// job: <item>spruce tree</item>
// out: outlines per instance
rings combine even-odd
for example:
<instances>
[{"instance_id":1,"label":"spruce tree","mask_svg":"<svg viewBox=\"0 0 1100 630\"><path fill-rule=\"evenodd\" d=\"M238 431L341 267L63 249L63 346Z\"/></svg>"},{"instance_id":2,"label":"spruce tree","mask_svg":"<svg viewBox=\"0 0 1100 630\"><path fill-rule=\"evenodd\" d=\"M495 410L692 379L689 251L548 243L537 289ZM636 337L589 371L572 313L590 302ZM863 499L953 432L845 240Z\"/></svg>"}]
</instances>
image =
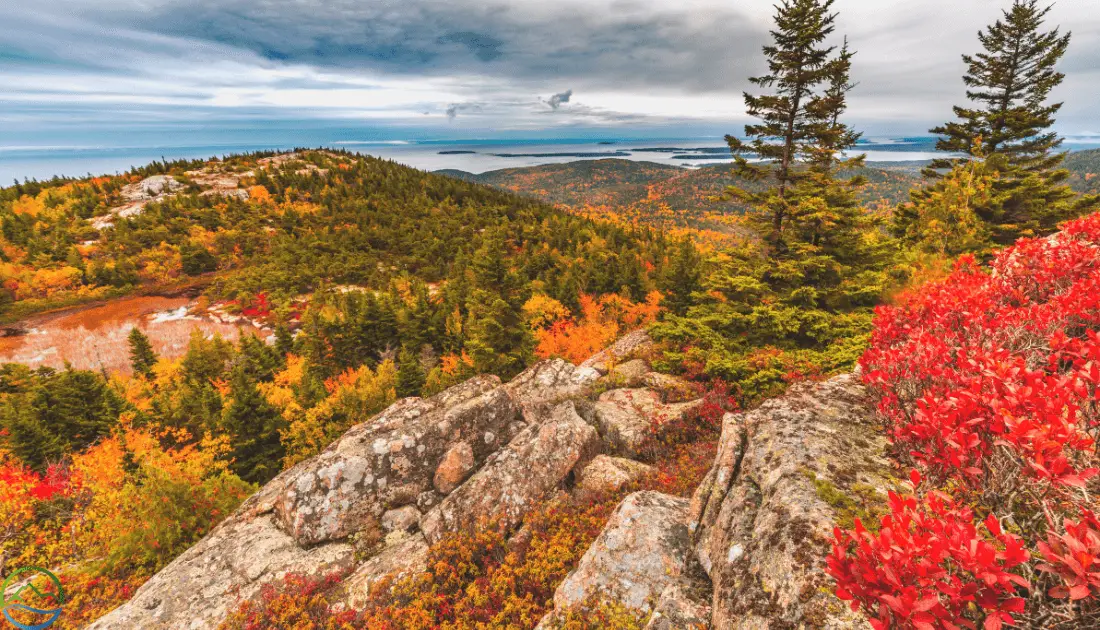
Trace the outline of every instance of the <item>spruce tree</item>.
<instances>
[{"instance_id":1,"label":"spruce tree","mask_svg":"<svg viewBox=\"0 0 1100 630\"><path fill-rule=\"evenodd\" d=\"M128 336L128 342L130 349L130 361L133 372L137 375L148 377L152 375L153 368L157 361L157 357L147 336L140 331L137 327L133 327Z\"/></svg>"},{"instance_id":2,"label":"spruce tree","mask_svg":"<svg viewBox=\"0 0 1100 630\"><path fill-rule=\"evenodd\" d=\"M523 369L533 350L533 336L525 321L522 306L530 296L530 286L511 266L506 256L506 242L501 228L485 235L482 246L476 251L471 268L475 285L467 304L468 315L465 346L478 372L495 374L505 377L513 376Z\"/></svg>"},{"instance_id":3,"label":"spruce tree","mask_svg":"<svg viewBox=\"0 0 1100 630\"><path fill-rule=\"evenodd\" d=\"M1069 173L1061 167L1065 155L1058 150L1063 141L1051 128L1063 103L1048 103L1049 93L1065 79L1055 67L1068 48L1071 33L1062 34L1059 29L1044 30L1044 22L1051 8L1033 0L1017 0L995 23L977 35L984 51L962 57L968 68L964 80L970 107L955 106L956 120L930 130L939 137L937 150L966 154L964 158L936 159L924 173L935 180L964 161L985 159L994 175L995 201L974 209L976 216L989 225L992 243L1006 246L1021 237L1045 235L1057 230L1057 224L1100 205L1095 197L1078 198L1065 183ZM942 192L934 185L912 196L918 206ZM901 213L895 231L903 234L908 229L905 224L914 217Z\"/></svg>"},{"instance_id":4,"label":"spruce tree","mask_svg":"<svg viewBox=\"0 0 1100 630\"><path fill-rule=\"evenodd\" d=\"M280 439L280 430L285 428L285 420L267 401L258 389L256 382L249 376L247 367L242 362L233 367L230 379L230 393L231 403L224 410L220 429L229 436L233 461L231 468L238 476L249 482L264 483L280 472L285 451Z\"/></svg>"},{"instance_id":5,"label":"spruce tree","mask_svg":"<svg viewBox=\"0 0 1100 630\"><path fill-rule=\"evenodd\" d=\"M397 396L402 398L420 395L426 380L427 379L417 356L406 345L398 355L398 369L396 387Z\"/></svg>"},{"instance_id":6,"label":"spruce tree","mask_svg":"<svg viewBox=\"0 0 1100 630\"><path fill-rule=\"evenodd\" d=\"M725 137L736 160L737 173L750 181L772 180L774 185L761 192L752 192L734 187L729 193L758 209L755 217L758 230L765 233L774 250L785 249L784 234L793 210L791 190L807 176L805 170L798 167L798 163L812 156L820 138L824 105L820 88L835 71L834 48L824 42L835 29L836 14L830 12L834 0L784 0L777 6L776 27L771 33L774 42L762 48L768 63L769 74L749 80L758 87L774 90L770 94L754 95L746 93L744 97L748 114L761 120L745 127L745 135L751 139L748 143L730 135ZM746 156L759 158L764 165L751 164Z\"/></svg>"}]
</instances>

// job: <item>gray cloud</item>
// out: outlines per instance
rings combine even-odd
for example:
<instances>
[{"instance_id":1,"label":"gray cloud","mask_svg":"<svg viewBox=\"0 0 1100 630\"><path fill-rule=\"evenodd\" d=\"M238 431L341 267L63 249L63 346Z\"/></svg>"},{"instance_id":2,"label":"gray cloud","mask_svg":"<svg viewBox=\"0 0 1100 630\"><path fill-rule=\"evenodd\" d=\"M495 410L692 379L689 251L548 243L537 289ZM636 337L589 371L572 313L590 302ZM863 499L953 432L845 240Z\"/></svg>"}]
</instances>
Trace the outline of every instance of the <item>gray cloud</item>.
<instances>
[{"instance_id":1,"label":"gray cloud","mask_svg":"<svg viewBox=\"0 0 1100 630\"><path fill-rule=\"evenodd\" d=\"M475 74L535 84L568 78L578 85L657 86L705 92L728 88L729 72L757 51L767 35L764 28L736 9L716 5L703 15L665 9L650 3L568 3L556 5L499 0L403 0L399 2L346 0L152 0L138 12L128 5L85 7L82 13L88 18L163 34L198 39L249 50L271 61L359 69L392 74L446 75Z\"/></svg>"},{"instance_id":2,"label":"gray cloud","mask_svg":"<svg viewBox=\"0 0 1100 630\"><path fill-rule=\"evenodd\" d=\"M314 116L370 114L422 119L424 111L438 124L502 126L652 124L705 120L735 131L743 115L741 91L749 87L746 79L765 70L760 48L767 39L773 2L732 3L727 0L561 0L551 3L522 0L42 0L31 12L0 2L0 120L18 104L20 120L33 115L35 102L43 113L78 101L109 114L121 106L295 111ZM870 132L920 132L950 117L950 105L963 102L961 54L977 51L976 31L994 19L1009 0L837 0L838 34L847 33L858 52L853 73L860 86L852 94L851 120ZM1062 68L1070 76L1054 96L1067 102L1059 121L1068 131L1100 131L1094 109L1100 98L1100 19L1091 0L1059 0L1049 20L1074 30L1074 41ZM568 85L571 89L543 100L532 96ZM583 95L584 105L564 99L574 90Z\"/></svg>"},{"instance_id":3,"label":"gray cloud","mask_svg":"<svg viewBox=\"0 0 1100 630\"><path fill-rule=\"evenodd\" d=\"M548 101L547 101L551 108L556 110L564 103L569 103L573 93L572 89L568 89L567 91L552 95Z\"/></svg>"}]
</instances>

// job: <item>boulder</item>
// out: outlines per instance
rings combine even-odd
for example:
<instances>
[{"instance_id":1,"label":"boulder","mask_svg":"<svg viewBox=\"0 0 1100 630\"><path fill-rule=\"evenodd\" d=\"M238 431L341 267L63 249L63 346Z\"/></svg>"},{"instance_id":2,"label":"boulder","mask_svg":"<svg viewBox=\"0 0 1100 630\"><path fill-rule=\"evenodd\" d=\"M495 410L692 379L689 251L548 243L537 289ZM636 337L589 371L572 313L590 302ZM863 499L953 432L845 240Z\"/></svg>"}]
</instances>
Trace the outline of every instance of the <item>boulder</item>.
<instances>
[{"instance_id":1,"label":"boulder","mask_svg":"<svg viewBox=\"0 0 1100 630\"><path fill-rule=\"evenodd\" d=\"M642 384L645 376L650 370L648 363L642 359L634 359L617 365L614 365L607 376L608 381L620 387L636 387Z\"/></svg>"},{"instance_id":2,"label":"boulder","mask_svg":"<svg viewBox=\"0 0 1100 630\"><path fill-rule=\"evenodd\" d=\"M554 596L554 608L537 626L543 630L556 629L558 616L593 599L611 600L642 613L650 613L656 601L669 586L688 582L685 574L691 559L691 539L687 526L688 500L648 491L631 494L623 501L577 566L558 587Z\"/></svg>"},{"instance_id":3,"label":"boulder","mask_svg":"<svg viewBox=\"0 0 1100 630\"><path fill-rule=\"evenodd\" d=\"M459 442L451 447L445 454L436 471L433 480L434 489L444 495L448 494L456 488L474 471L476 463L472 447L467 442Z\"/></svg>"},{"instance_id":4,"label":"boulder","mask_svg":"<svg viewBox=\"0 0 1100 630\"><path fill-rule=\"evenodd\" d=\"M642 380L643 385L659 392L663 401L668 403L685 402L700 398L700 387L682 378L657 372L650 372L645 374Z\"/></svg>"},{"instance_id":5,"label":"boulder","mask_svg":"<svg viewBox=\"0 0 1100 630\"><path fill-rule=\"evenodd\" d=\"M504 386L516 402L522 406L534 406L542 404L553 404L572 398L586 395L594 382L600 377L600 373L589 367L578 367L560 358L540 361L521 373Z\"/></svg>"},{"instance_id":6,"label":"boulder","mask_svg":"<svg viewBox=\"0 0 1100 630\"><path fill-rule=\"evenodd\" d=\"M836 629L869 628L865 621L832 595L832 581L824 572L825 551L829 548L833 526L879 508L891 486L884 434L877 425L873 406L855 375L843 375L822 383L796 385L787 396L768 401L750 413L725 415L717 460L692 498L691 524L697 557L714 584L712 627L751 630L805 627Z\"/></svg>"},{"instance_id":7,"label":"boulder","mask_svg":"<svg viewBox=\"0 0 1100 630\"><path fill-rule=\"evenodd\" d=\"M711 609L709 603L709 592L699 593L699 589L689 589L683 583L677 582L666 587L656 602L652 615L644 630L705 630L710 627Z\"/></svg>"},{"instance_id":8,"label":"boulder","mask_svg":"<svg viewBox=\"0 0 1100 630\"><path fill-rule=\"evenodd\" d=\"M606 375L614 364L653 347L654 343L646 330L640 329L627 334L619 339L609 347L592 356L581 364L581 368L593 368L601 374Z\"/></svg>"},{"instance_id":9,"label":"boulder","mask_svg":"<svg viewBox=\"0 0 1100 630\"><path fill-rule=\"evenodd\" d=\"M410 505L388 511L382 515L381 522L382 530L387 533L392 532L410 531L417 526L421 517L420 511L414 506Z\"/></svg>"},{"instance_id":10,"label":"boulder","mask_svg":"<svg viewBox=\"0 0 1100 630\"><path fill-rule=\"evenodd\" d=\"M428 567L429 546L423 536L418 533L401 537L365 562L343 580L338 599L353 608L361 608L367 603L372 589L384 579L391 579L395 581L426 571Z\"/></svg>"},{"instance_id":11,"label":"boulder","mask_svg":"<svg viewBox=\"0 0 1100 630\"><path fill-rule=\"evenodd\" d=\"M605 455L598 455L583 470L580 474L574 489L575 496L582 501L609 494L619 490L628 484L645 476L653 471L652 467L632 460Z\"/></svg>"},{"instance_id":12,"label":"boulder","mask_svg":"<svg viewBox=\"0 0 1100 630\"><path fill-rule=\"evenodd\" d=\"M699 406L703 401L670 404L662 402L660 394L652 389L617 389L606 392L600 396L595 406L595 417L602 437L610 450L616 454L631 457L637 456L642 445L652 426L660 425L679 418L685 413Z\"/></svg>"},{"instance_id":13,"label":"boulder","mask_svg":"<svg viewBox=\"0 0 1100 630\"><path fill-rule=\"evenodd\" d=\"M411 399L400 401L371 420L356 426L319 455L281 477L273 508L279 523L300 545L311 545L343 538L360 530L380 526L380 516L388 510L417 503L419 495L433 487L435 474L441 461L454 444L465 441L472 449L475 462L482 462L512 437L510 432L519 411L511 397L495 377L477 377L427 400Z\"/></svg>"},{"instance_id":14,"label":"boulder","mask_svg":"<svg viewBox=\"0 0 1100 630\"><path fill-rule=\"evenodd\" d=\"M228 614L242 601L255 599L265 583L281 579L289 572L318 576L351 568L355 561L355 552L351 544L335 543L304 549L277 526L270 514L253 517L239 511L142 585L131 599L89 626L96 630L204 630L218 627Z\"/></svg>"},{"instance_id":15,"label":"boulder","mask_svg":"<svg viewBox=\"0 0 1100 630\"><path fill-rule=\"evenodd\" d=\"M421 529L429 542L434 543L448 533L471 530L492 521L506 530L516 526L525 515L556 490L575 468L581 467L598 452L599 438L595 430L578 416L571 401L557 406L547 420L540 424L529 426L504 449L493 455L480 470L421 519Z\"/></svg>"}]
</instances>

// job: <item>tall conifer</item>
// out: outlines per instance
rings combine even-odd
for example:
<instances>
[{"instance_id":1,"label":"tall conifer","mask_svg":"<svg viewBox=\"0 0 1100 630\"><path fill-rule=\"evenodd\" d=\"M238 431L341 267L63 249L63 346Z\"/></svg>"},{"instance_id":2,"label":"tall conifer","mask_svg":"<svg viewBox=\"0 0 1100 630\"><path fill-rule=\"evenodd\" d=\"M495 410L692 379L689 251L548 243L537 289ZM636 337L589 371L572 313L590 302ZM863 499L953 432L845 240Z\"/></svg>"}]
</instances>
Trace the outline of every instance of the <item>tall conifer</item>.
<instances>
[{"instance_id":1,"label":"tall conifer","mask_svg":"<svg viewBox=\"0 0 1100 630\"><path fill-rule=\"evenodd\" d=\"M761 121L745 127L746 142L730 135L725 138L735 156L738 174L747 179L757 181L772 180L775 185L760 193L734 188L730 193L757 208L758 230L765 231L774 251L785 249L784 234L793 211L791 192L808 174L797 163L810 159L820 140L825 96L819 91L835 70L834 48L824 42L835 29L836 14L830 12L834 0L784 0L777 6L776 27L771 33L774 42L763 49L768 65L768 75L750 78L753 84L773 93L757 95L746 93L744 97L748 114ZM749 157L758 158L763 164L749 163Z\"/></svg>"},{"instance_id":2,"label":"tall conifer","mask_svg":"<svg viewBox=\"0 0 1100 630\"><path fill-rule=\"evenodd\" d=\"M1065 155L1058 150L1063 141L1051 128L1063 103L1048 103L1049 93L1064 80L1064 75L1055 68L1070 44L1070 33L1062 34L1059 29L1044 30L1044 22L1052 7L1039 5L1038 0L1016 0L997 22L978 34L983 52L962 57L968 68L964 78L971 107L955 106L956 120L930 130L939 137L937 149L966 155L962 158L937 159L925 173L933 179L962 162L978 159L987 160L996 194L989 197L995 201L974 209L976 216L989 225L993 244L1006 245L1021 237L1045 235L1055 231L1059 222L1100 206L1100 200L1093 197L1078 198L1065 183L1069 173L1061 167ZM901 234L911 230L905 225L913 221L921 205L941 191L935 185L914 195L916 210L900 213L895 231Z\"/></svg>"}]
</instances>

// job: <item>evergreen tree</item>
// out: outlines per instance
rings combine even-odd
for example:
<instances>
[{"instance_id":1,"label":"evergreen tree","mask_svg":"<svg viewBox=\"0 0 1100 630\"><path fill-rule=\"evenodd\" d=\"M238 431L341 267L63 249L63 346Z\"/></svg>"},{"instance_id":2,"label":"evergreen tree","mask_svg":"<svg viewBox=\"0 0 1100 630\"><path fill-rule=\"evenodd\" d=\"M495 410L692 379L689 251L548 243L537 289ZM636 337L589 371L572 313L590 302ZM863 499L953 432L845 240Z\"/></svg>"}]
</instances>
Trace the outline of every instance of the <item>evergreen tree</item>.
<instances>
[{"instance_id":1,"label":"evergreen tree","mask_svg":"<svg viewBox=\"0 0 1100 630\"><path fill-rule=\"evenodd\" d=\"M1061 166L1065 155L1058 150L1063 141L1051 128L1063 103L1048 103L1049 93L1065 79L1055 68L1070 44L1070 33L1062 34L1059 29L1042 30L1051 7L1044 7L1036 0L1016 0L993 25L977 35L984 51L962 57L968 68L964 78L971 107L955 106L956 120L930 130L939 137L937 150L966 154L965 159L938 158L924 174L936 180L960 162L986 158L994 175L995 193L990 204L974 208L978 217L990 225L991 237L995 244L1006 245L1021 237L1051 234L1060 222L1099 206L1100 200L1093 197L1078 198L1065 183L1069 175ZM912 199L918 205L928 196L942 193L935 184ZM903 214L895 231L905 232L908 217Z\"/></svg>"},{"instance_id":2,"label":"evergreen tree","mask_svg":"<svg viewBox=\"0 0 1100 630\"><path fill-rule=\"evenodd\" d=\"M49 463L58 460L66 454L83 449L100 438L110 434L124 408L124 403L100 374L91 371L67 369L56 373L51 370L39 370L24 395L18 396L18 402L0 407L0 423L9 432L8 442L16 455L31 467L41 470Z\"/></svg>"},{"instance_id":3,"label":"evergreen tree","mask_svg":"<svg viewBox=\"0 0 1100 630\"><path fill-rule=\"evenodd\" d=\"M503 230L495 230L486 235L471 264L475 287L471 293L467 306L466 337L465 347L479 372L496 374L505 377L513 376L523 369L531 355L534 346L532 334L525 322L522 307L530 295L529 285L509 266Z\"/></svg>"},{"instance_id":4,"label":"evergreen tree","mask_svg":"<svg viewBox=\"0 0 1100 630\"><path fill-rule=\"evenodd\" d=\"M406 397L419 396L426 381L426 377L417 355L405 345L399 354L396 392L398 397Z\"/></svg>"},{"instance_id":5,"label":"evergreen tree","mask_svg":"<svg viewBox=\"0 0 1100 630\"><path fill-rule=\"evenodd\" d=\"M763 48L769 70L768 74L749 80L763 89L774 88L773 93L761 95L744 94L748 115L761 119L759 123L746 125L745 130L749 143L728 135L726 139L735 158L738 174L751 181L773 180L774 185L761 192L750 192L743 189L731 189L730 194L747 202L757 209L755 216L757 227L776 251L785 249L784 234L793 209L790 191L807 176L797 163L813 155L813 147L819 143L826 106L818 89L835 73L834 48L824 42L835 29L836 14L830 12L834 0L784 0L777 6L776 27L771 33L774 42ZM761 159L763 165L751 164L745 154Z\"/></svg>"},{"instance_id":6,"label":"evergreen tree","mask_svg":"<svg viewBox=\"0 0 1100 630\"><path fill-rule=\"evenodd\" d=\"M230 404L224 410L220 429L229 436L233 462L230 468L242 479L256 483L264 483L280 472L285 453L280 438L280 430L285 428L285 421L279 412L271 406L260 392L244 364L239 362L232 371L230 379Z\"/></svg>"},{"instance_id":7,"label":"evergreen tree","mask_svg":"<svg viewBox=\"0 0 1100 630\"><path fill-rule=\"evenodd\" d=\"M147 336L136 327L133 327L128 336L128 342L130 349L130 361L133 372L137 375L148 377L152 375L152 371L157 361L157 357Z\"/></svg>"},{"instance_id":8,"label":"evergreen tree","mask_svg":"<svg viewBox=\"0 0 1100 630\"><path fill-rule=\"evenodd\" d=\"M275 348L279 355L283 357L294 352L295 340L293 335L288 327L283 322L276 325L275 334Z\"/></svg>"},{"instance_id":9,"label":"evergreen tree","mask_svg":"<svg viewBox=\"0 0 1100 630\"><path fill-rule=\"evenodd\" d=\"M670 254L668 266L660 287L665 296L663 305L673 313L683 315L692 302L692 294L702 289L702 262L700 254L690 239L684 239L678 243Z\"/></svg>"}]
</instances>

